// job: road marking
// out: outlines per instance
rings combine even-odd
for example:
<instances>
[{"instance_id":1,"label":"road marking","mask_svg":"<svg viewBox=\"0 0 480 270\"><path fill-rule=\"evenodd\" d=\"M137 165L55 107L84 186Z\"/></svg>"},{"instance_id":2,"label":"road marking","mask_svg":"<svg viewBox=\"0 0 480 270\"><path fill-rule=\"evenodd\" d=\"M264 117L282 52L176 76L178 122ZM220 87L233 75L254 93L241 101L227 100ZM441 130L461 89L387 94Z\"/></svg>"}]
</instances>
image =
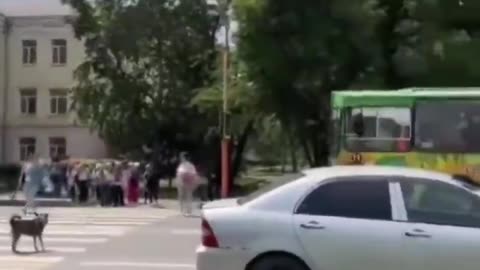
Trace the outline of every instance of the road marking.
<instances>
[{"instance_id":1,"label":"road marking","mask_svg":"<svg viewBox=\"0 0 480 270\"><path fill-rule=\"evenodd\" d=\"M33 263L57 263L63 260L65 258L63 257L42 257L22 256L10 256L6 255L8 256L0 256L0 262L12 262Z\"/></svg>"},{"instance_id":2,"label":"road marking","mask_svg":"<svg viewBox=\"0 0 480 270\"><path fill-rule=\"evenodd\" d=\"M44 234L47 235L73 235L77 236L79 235L86 236L84 235L101 236L120 236L124 235L127 231L104 231L82 230L81 228L77 229L73 228L69 230L56 230L48 229L48 226ZM10 230L2 229L0 229L0 234L10 234Z\"/></svg>"},{"instance_id":3,"label":"road marking","mask_svg":"<svg viewBox=\"0 0 480 270\"><path fill-rule=\"evenodd\" d=\"M197 229L174 229L170 231L171 234L178 235L201 235L201 230Z\"/></svg>"},{"instance_id":4,"label":"road marking","mask_svg":"<svg viewBox=\"0 0 480 270\"><path fill-rule=\"evenodd\" d=\"M79 264L84 267L128 267L132 268L134 267L143 268L166 269L178 268L179 269L194 269L197 267L193 264L189 264L169 263L156 263L136 262L83 262Z\"/></svg>"},{"instance_id":5,"label":"road marking","mask_svg":"<svg viewBox=\"0 0 480 270\"><path fill-rule=\"evenodd\" d=\"M94 225L99 226L112 225L127 226L132 225L136 226L145 225L151 224L153 222L145 221L134 221L112 220L108 220L88 219L76 219L78 220L73 219L63 220L59 219L55 219L55 220L49 222L50 225ZM6 223L10 221L4 220L0 220L0 223Z\"/></svg>"},{"instance_id":6,"label":"road marking","mask_svg":"<svg viewBox=\"0 0 480 270\"><path fill-rule=\"evenodd\" d=\"M73 243L82 243L87 244L104 243L108 241L108 238L84 238L86 237L80 238L60 237L45 237L43 238L45 242L49 242L66 243L64 242ZM4 236L0 235L0 241L11 241L11 236Z\"/></svg>"},{"instance_id":7,"label":"road marking","mask_svg":"<svg viewBox=\"0 0 480 270\"><path fill-rule=\"evenodd\" d=\"M71 253L84 253L86 250L86 248L80 247L52 247L45 243L46 249L46 250L50 252ZM21 252L33 252L35 251L33 247L33 245L22 244L17 246L17 250ZM11 246L9 245L7 246L0 246L0 251L11 251Z\"/></svg>"}]
</instances>

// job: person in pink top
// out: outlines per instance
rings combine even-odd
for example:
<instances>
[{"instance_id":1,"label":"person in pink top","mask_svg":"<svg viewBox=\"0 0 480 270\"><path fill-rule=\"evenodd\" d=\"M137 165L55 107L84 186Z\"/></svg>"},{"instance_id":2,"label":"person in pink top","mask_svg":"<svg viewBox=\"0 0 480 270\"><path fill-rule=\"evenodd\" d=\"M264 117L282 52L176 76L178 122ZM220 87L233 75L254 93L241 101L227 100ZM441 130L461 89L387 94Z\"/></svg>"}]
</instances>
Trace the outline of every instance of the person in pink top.
<instances>
[{"instance_id":1,"label":"person in pink top","mask_svg":"<svg viewBox=\"0 0 480 270\"><path fill-rule=\"evenodd\" d=\"M136 204L138 203L140 188L140 173L138 170L138 168L134 168L129 180L128 187L128 200L130 204Z\"/></svg>"}]
</instances>

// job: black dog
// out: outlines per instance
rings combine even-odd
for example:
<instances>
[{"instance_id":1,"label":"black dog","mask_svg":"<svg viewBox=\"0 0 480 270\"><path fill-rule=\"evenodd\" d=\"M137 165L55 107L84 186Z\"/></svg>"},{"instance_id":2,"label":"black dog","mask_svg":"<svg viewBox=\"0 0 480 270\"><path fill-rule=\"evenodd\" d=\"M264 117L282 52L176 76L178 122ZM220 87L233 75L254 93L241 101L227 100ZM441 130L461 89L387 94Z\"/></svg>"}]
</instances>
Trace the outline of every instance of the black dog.
<instances>
[{"instance_id":1,"label":"black dog","mask_svg":"<svg viewBox=\"0 0 480 270\"><path fill-rule=\"evenodd\" d=\"M10 220L12 239L12 251L17 253L16 247L19 240L22 235L32 236L34 241L34 247L36 252L38 252L37 241L37 237L39 240L41 245L42 251L46 251L45 250L42 237L44 229L48 223L48 214L39 214L35 213L35 217L32 219L24 219L19 215L13 215Z\"/></svg>"}]
</instances>

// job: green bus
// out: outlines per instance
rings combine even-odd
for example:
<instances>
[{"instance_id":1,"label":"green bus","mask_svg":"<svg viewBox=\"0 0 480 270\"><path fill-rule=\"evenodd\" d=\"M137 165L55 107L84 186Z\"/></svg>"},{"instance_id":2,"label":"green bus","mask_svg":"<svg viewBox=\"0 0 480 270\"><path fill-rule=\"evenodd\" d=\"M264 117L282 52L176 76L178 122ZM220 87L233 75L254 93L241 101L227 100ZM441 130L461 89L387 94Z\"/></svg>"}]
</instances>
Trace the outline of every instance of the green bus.
<instances>
[{"instance_id":1,"label":"green bus","mask_svg":"<svg viewBox=\"0 0 480 270\"><path fill-rule=\"evenodd\" d=\"M439 171L459 176L480 183L480 88L412 88L390 91L379 90L359 91L337 91L332 94L332 163L337 164L370 164L415 167Z\"/></svg>"}]
</instances>

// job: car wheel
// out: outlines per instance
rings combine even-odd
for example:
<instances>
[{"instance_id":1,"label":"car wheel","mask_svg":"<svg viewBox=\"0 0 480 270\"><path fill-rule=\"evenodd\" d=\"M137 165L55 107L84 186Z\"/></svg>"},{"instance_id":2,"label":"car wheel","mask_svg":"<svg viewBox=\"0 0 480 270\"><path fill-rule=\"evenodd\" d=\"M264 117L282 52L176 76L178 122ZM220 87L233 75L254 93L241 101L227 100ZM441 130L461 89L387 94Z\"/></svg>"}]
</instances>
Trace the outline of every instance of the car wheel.
<instances>
[{"instance_id":1,"label":"car wheel","mask_svg":"<svg viewBox=\"0 0 480 270\"><path fill-rule=\"evenodd\" d=\"M308 270L308 268L299 260L289 256L283 255L273 255L262 258L253 264L250 270Z\"/></svg>"}]
</instances>

